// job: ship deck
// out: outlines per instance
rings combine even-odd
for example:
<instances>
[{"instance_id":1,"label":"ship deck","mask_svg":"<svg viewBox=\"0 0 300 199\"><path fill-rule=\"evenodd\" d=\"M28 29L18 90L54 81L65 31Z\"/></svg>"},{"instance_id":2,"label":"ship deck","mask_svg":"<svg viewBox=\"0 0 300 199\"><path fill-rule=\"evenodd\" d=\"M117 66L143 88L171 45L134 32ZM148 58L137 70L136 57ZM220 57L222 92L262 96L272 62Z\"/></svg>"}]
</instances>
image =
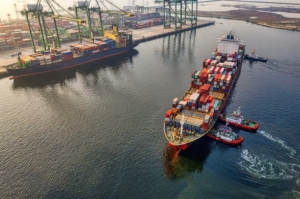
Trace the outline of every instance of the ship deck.
<instances>
[{"instance_id":1,"label":"ship deck","mask_svg":"<svg viewBox=\"0 0 300 199\"><path fill-rule=\"evenodd\" d=\"M172 126L167 126L166 124L165 131L166 131L166 135L168 139L172 144L176 145L180 145L187 144L196 140L204 136L205 136L206 133L203 132L202 134L197 133L193 131L186 131L185 130L186 134L182 136L180 134L180 128L176 128Z\"/></svg>"},{"instance_id":2,"label":"ship deck","mask_svg":"<svg viewBox=\"0 0 300 199\"><path fill-rule=\"evenodd\" d=\"M165 134L168 140L174 145L181 145L190 143L204 136L208 131L208 130L205 131L202 126L203 126L204 120L207 115L211 116L213 116L206 112L206 111L197 109L193 110L193 109L184 108L181 112L177 113L172 120L180 124L180 120L181 122L184 114L184 123L187 124L201 128L201 132L197 132L192 130L183 130L184 133L181 135L180 131L181 131L180 127L175 125L170 124L172 125L165 124ZM215 99L221 100L221 104L223 104L225 98L225 94L220 92L210 91L209 90L209 94ZM192 93L198 92L196 91L199 89L191 87L186 94L181 100L184 100L185 97L189 97ZM215 118L210 122L209 129L216 122L217 118Z\"/></svg>"}]
</instances>

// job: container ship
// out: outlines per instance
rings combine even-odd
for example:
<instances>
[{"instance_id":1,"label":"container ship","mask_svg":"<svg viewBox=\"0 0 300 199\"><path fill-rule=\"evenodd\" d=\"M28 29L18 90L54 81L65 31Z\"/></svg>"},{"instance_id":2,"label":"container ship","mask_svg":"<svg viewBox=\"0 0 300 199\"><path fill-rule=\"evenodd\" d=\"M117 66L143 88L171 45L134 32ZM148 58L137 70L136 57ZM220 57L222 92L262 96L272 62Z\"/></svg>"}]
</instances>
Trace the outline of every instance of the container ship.
<instances>
[{"instance_id":1,"label":"container ship","mask_svg":"<svg viewBox=\"0 0 300 199\"><path fill-rule=\"evenodd\" d=\"M172 104L172 108L166 112L164 123L164 134L170 145L179 150L185 150L190 144L206 135L211 128L212 128L225 107L240 73L244 55L245 47L245 43L241 40L231 31L220 38L216 39L217 45L217 49L212 54L210 58L203 61L203 66L202 71L196 71L192 74L192 78L189 90L186 93L181 99L175 98Z\"/></svg>"},{"instance_id":2,"label":"container ship","mask_svg":"<svg viewBox=\"0 0 300 199\"><path fill-rule=\"evenodd\" d=\"M93 43L88 42L75 44L70 45L70 49L51 49L51 51L37 53L27 56L20 57L20 52L18 55L18 61L14 64L6 66L7 70L11 76L10 80L11 79L51 72L69 68L106 58L119 55L119 54L124 53L132 49L138 45L138 43L134 43L132 37L132 32L125 30L119 30L117 25L113 25L112 30L104 32L104 37L99 37L94 39Z\"/></svg>"}]
</instances>

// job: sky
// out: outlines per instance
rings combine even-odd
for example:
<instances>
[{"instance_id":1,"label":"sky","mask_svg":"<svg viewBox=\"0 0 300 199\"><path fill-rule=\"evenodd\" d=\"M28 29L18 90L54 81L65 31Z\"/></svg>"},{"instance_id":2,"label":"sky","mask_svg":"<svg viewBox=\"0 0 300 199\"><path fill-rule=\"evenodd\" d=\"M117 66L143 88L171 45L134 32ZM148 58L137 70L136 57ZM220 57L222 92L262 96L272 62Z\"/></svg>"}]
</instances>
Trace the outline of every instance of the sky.
<instances>
[{"instance_id":1,"label":"sky","mask_svg":"<svg viewBox=\"0 0 300 199\"><path fill-rule=\"evenodd\" d=\"M3 19L7 20L8 19L7 15L8 13L10 14L12 19L16 18L16 14L14 6L15 3L16 5L18 10L22 10L25 3L26 4L33 4L37 2L37 0L0 0L0 19ZM147 6L147 1L149 6L157 6L160 4L156 4L155 5L154 0L135 0L135 5ZM111 1L121 8L126 5L131 4L133 0L109 0ZM295 3L300 3L300 0L246 0L249 1L255 1L272 2L276 2ZM62 6L66 8L72 5L74 5L75 0L56 0L56 2L58 2ZM113 7L106 3L106 4L109 8ZM207 0L198 0L198 2L205 1ZM95 2L95 0L91 0L91 2ZM44 0L41 1L44 2Z\"/></svg>"},{"instance_id":2,"label":"sky","mask_svg":"<svg viewBox=\"0 0 300 199\"><path fill-rule=\"evenodd\" d=\"M14 4L16 4L18 10L22 10L24 4L34 4L38 1L36 0L0 0L0 18L3 19L7 20L8 19L7 14L9 13L11 16L11 18L16 18L15 7L14 9ZM56 0L57 3L62 4L60 5L66 8L70 6L74 5L75 0ZM154 5L158 5L154 3L154 0L149 1L145 0L135 0L135 5L141 5L147 6L147 1L149 6ZM124 6L128 5L129 1L129 0L109 0L111 1L121 8ZM107 3L106 4L106 5L110 10L111 6ZM91 0L91 2L96 2L95 0ZM46 1L42 0L42 5L43 3L44 2ZM130 0L130 4L131 2L132 4L132 0Z\"/></svg>"}]
</instances>

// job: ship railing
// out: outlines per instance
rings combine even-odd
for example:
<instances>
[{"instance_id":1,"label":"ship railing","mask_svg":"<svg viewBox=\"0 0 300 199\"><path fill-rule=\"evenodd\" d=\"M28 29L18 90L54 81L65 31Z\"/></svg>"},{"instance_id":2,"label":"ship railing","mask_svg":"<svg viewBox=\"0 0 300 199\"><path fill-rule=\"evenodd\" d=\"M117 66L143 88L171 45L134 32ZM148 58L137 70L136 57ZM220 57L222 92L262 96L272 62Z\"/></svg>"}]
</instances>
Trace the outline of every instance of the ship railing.
<instances>
[{"instance_id":1,"label":"ship railing","mask_svg":"<svg viewBox=\"0 0 300 199\"><path fill-rule=\"evenodd\" d=\"M3 67L5 68L9 68L7 69L12 68L19 68L17 66L19 65L16 63L11 63L13 64L9 64L5 66Z\"/></svg>"}]
</instances>

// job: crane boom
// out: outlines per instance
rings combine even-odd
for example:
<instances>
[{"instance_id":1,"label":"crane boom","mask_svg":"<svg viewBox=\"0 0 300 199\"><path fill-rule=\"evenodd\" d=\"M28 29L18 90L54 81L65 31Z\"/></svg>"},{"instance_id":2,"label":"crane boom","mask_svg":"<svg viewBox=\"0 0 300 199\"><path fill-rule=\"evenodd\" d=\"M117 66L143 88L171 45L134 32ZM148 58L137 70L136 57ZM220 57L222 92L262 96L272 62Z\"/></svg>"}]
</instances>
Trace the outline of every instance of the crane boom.
<instances>
[{"instance_id":1,"label":"crane boom","mask_svg":"<svg viewBox=\"0 0 300 199\"><path fill-rule=\"evenodd\" d=\"M58 15L53 15L52 18L61 19L72 21L75 21L81 24L84 23L86 23L86 20L84 20L77 18L65 17Z\"/></svg>"},{"instance_id":2,"label":"crane boom","mask_svg":"<svg viewBox=\"0 0 300 199\"><path fill-rule=\"evenodd\" d=\"M106 0L106 2L107 2L118 9L119 10L124 13L127 14L128 17L133 17L134 15L133 14L126 11L120 8L110 1Z\"/></svg>"}]
</instances>

